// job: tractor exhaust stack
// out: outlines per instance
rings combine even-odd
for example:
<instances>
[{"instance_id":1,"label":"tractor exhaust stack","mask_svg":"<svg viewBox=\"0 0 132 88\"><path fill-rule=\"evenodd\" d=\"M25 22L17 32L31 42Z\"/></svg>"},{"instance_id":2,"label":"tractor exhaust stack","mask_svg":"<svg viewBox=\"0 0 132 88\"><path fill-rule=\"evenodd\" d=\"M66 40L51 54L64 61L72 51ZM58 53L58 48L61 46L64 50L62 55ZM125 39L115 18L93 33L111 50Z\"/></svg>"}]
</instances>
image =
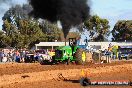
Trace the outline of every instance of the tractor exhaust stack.
<instances>
[{"instance_id":1,"label":"tractor exhaust stack","mask_svg":"<svg viewBox=\"0 0 132 88\"><path fill-rule=\"evenodd\" d=\"M66 37L65 39L65 47L66 45Z\"/></svg>"}]
</instances>

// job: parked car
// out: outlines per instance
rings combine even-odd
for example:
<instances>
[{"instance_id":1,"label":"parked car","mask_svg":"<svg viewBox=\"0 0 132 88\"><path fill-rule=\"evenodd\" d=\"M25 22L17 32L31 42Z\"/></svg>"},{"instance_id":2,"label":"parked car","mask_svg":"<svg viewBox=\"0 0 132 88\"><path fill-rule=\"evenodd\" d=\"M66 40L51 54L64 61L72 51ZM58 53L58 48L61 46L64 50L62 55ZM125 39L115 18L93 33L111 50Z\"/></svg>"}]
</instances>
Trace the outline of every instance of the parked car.
<instances>
[{"instance_id":1,"label":"parked car","mask_svg":"<svg viewBox=\"0 0 132 88\"><path fill-rule=\"evenodd\" d=\"M31 63L36 61L34 55L34 53L27 53L24 59L25 63Z\"/></svg>"},{"instance_id":2,"label":"parked car","mask_svg":"<svg viewBox=\"0 0 132 88\"><path fill-rule=\"evenodd\" d=\"M52 56L47 52L49 51L42 49L44 50L36 50L35 53L36 51L36 55L35 58L41 63L39 64L44 64L52 61Z\"/></svg>"},{"instance_id":3,"label":"parked car","mask_svg":"<svg viewBox=\"0 0 132 88\"><path fill-rule=\"evenodd\" d=\"M130 59L132 59L132 46L124 46L119 48L119 52L121 52L121 59L123 59L123 58L127 60Z\"/></svg>"}]
</instances>

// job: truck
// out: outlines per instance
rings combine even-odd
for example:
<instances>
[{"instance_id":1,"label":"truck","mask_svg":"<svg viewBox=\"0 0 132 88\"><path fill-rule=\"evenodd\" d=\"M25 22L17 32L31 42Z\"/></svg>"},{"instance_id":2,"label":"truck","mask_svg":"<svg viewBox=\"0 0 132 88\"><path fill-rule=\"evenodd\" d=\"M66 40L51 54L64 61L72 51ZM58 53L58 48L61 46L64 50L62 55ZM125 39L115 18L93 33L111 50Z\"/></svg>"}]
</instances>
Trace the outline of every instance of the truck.
<instances>
[{"instance_id":1,"label":"truck","mask_svg":"<svg viewBox=\"0 0 132 88\"><path fill-rule=\"evenodd\" d=\"M127 60L132 59L132 46L119 46L119 52L121 59L126 59Z\"/></svg>"}]
</instances>

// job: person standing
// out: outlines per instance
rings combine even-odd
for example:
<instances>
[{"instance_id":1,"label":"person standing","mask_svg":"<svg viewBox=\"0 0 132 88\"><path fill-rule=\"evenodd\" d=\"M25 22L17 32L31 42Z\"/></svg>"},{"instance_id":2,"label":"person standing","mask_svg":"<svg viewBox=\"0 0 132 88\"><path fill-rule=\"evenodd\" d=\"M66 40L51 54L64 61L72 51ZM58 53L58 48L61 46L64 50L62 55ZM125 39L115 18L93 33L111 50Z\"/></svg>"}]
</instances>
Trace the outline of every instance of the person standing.
<instances>
[{"instance_id":1,"label":"person standing","mask_svg":"<svg viewBox=\"0 0 132 88\"><path fill-rule=\"evenodd\" d=\"M116 58L116 55L113 51L113 60L117 59Z\"/></svg>"},{"instance_id":2,"label":"person standing","mask_svg":"<svg viewBox=\"0 0 132 88\"><path fill-rule=\"evenodd\" d=\"M22 62L26 62L24 61L26 57L26 51L24 49L22 52Z\"/></svg>"},{"instance_id":3,"label":"person standing","mask_svg":"<svg viewBox=\"0 0 132 88\"><path fill-rule=\"evenodd\" d=\"M119 51L118 55L118 59L121 60L121 52Z\"/></svg>"},{"instance_id":4,"label":"person standing","mask_svg":"<svg viewBox=\"0 0 132 88\"><path fill-rule=\"evenodd\" d=\"M18 50L16 52L16 62L20 63L20 54Z\"/></svg>"},{"instance_id":5,"label":"person standing","mask_svg":"<svg viewBox=\"0 0 132 88\"><path fill-rule=\"evenodd\" d=\"M12 61L15 62L16 58L16 54L14 50L12 53Z\"/></svg>"},{"instance_id":6,"label":"person standing","mask_svg":"<svg viewBox=\"0 0 132 88\"><path fill-rule=\"evenodd\" d=\"M85 40L85 45L88 46L88 41L87 36Z\"/></svg>"},{"instance_id":7,"label":"person standing","mask_svg":"<svg viewBox=\"0 0 132 88\"><path fill-rule=\"evenodd\" d=\"M7 55L8 59L9 60L7 61L12 62L12 54L11 49L8 53L8 57Z\"/></svg>"},{"instance_id":8,"label":"person standing","mask_svg":"<svg viewBox=\"0 0 132 88\"><path fill-rule=\"evenodd\" d=\"M0 50L0 61L1 63L4 56L4 54L2 50Z\"/></svg>"},{"instance_id":9,"label":"person standing","mask_svg":"<svg viewBox=\"0 0 132 88\"><path fill-rule=\"evenodd\" d=\"M106 61L107 63L111 63L110 52L106 49L105 49Z\"/></svg>"}]
</instances>

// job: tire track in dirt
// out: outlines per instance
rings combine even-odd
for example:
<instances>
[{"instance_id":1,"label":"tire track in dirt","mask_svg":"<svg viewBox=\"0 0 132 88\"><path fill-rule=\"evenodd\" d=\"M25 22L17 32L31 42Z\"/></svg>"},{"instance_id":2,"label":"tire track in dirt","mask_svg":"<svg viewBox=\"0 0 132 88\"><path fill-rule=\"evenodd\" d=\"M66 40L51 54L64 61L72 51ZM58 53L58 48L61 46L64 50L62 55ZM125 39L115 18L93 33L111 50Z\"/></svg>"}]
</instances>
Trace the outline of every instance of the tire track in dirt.
<instances>
[{"instance_id":1,"label":"tire track in dirt","mask_svg":"<svg viewBox=\"0 0 132 88\"><path fill-rule=\"evenodd\" d=\"M51 70L62 70L75 69L90 68L102 67L107 66L123 65L124 64L132 64L132 62L130 61L121 61L119 62L113 62L109 64L91 64L89 63L83 66L81 65L66 65L62 64L56 65L41 65L38 63L8 63L0 64L0 76L4 75L8 75L21 74L26 73L39 72Z\"/></svg>"},{"instance_id":2,"label":"tire track in dirt","mask_svg":"<svg viewBox=\"0 0 132 88\"><path fill-rule=\"evenodd\" d=\"M26 73L20 74L6 75L0 76L0 87L3 86L1 87L8 85L18 83L24 83L28 82L32 83L33 82L44 81L51 80L56 79L54 80L58 79L58 74L62 74L63 76L67 78L68 76L68 78L71 77L76 77L81 76L81 70L83 69L79 68L81 69L74 69L58 70L50 70L38 72ZM87 73L90 77L90 75L97 74L105 73L116 72L120 72L130 70L132 70L132 64L125 64L123 65L107 66L99 67L87 68L83 68L84 71L89 72Z\"/></svg>"}]
</instances>

